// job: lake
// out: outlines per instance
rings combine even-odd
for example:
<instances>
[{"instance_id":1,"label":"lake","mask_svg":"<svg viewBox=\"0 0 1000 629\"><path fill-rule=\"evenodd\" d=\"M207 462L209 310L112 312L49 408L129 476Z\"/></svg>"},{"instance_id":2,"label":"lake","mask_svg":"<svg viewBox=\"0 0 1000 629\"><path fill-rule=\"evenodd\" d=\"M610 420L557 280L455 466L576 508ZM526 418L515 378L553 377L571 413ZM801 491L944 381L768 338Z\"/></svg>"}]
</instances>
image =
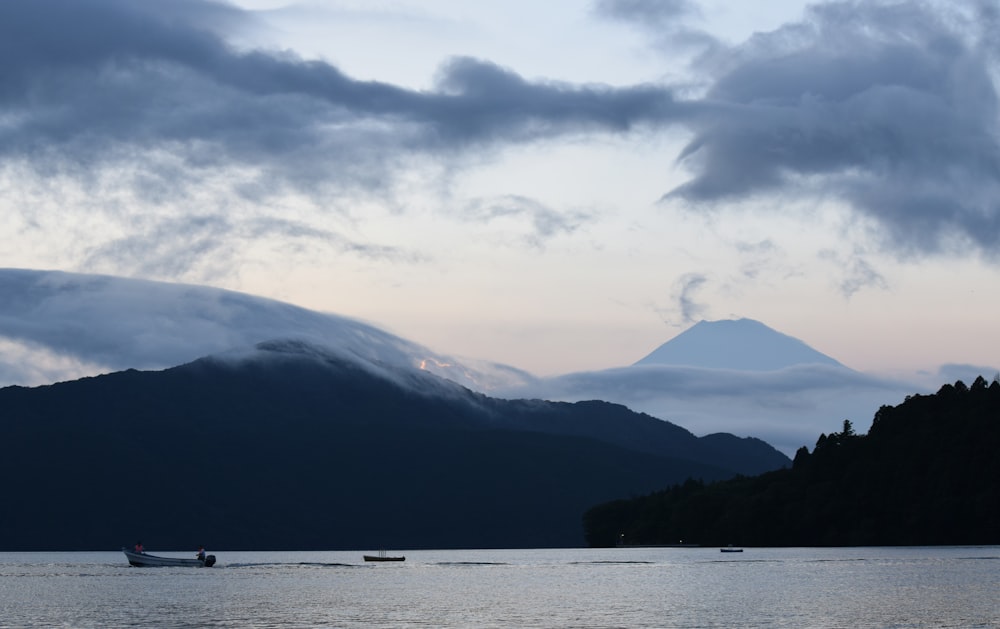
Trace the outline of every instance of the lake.
<instances>
[{"instance_id":1,"label":"lake","mask_svg":"<svg viewBox=\"0 0 1000 629\"><path fill-rule=\"evenodd\" d=\"M236 552L210 550L219 560L213 568L132 568L121 552L0 553L0 627L463 627L810 627L881 628L1000 627L1000 546L981 547L827 548L746 548L744 553L720 553L719 548L659 548L390 551L407 557L402 563L364 563L361 552ZM149 548L151 554L193 557L193 552L162 552Z\"/></svg>"}]
</instances>

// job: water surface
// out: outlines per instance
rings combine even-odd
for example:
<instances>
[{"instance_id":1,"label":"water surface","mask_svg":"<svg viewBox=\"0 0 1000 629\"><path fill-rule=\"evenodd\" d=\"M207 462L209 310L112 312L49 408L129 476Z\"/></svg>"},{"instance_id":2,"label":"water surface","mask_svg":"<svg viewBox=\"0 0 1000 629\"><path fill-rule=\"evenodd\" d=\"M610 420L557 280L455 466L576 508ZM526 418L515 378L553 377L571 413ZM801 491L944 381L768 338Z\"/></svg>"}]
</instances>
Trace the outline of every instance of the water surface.
<instances>
[{"instance_id":1,"label":"water surface","mask_svg":"<svg viewBox=\"0 0 1000 629\"><path fill-rule=\"evenodd\" d=\"M389 554L406 554L405 563L364 563L363 552L213 552L219 560L214 568L130 568L121 552L59 553L0 553L0 627L195 627L728 627L822 627L881 628L1000 627L1000 547L969 547L808 549L747 549L742 553L720 553L718 548L668 548L421 551L394 550ZM192 553L157 553L153 554L187 556Z\"/></svg>"}]
</instances>

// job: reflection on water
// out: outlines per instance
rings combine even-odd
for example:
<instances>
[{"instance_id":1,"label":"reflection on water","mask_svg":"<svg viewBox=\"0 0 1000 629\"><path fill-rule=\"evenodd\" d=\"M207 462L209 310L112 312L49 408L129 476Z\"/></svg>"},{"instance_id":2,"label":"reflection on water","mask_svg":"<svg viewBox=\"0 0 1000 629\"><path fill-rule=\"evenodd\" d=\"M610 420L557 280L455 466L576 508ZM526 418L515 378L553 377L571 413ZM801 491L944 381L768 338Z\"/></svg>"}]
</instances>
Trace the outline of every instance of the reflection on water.
<instances>
[{"instance_id":1,"label":"reflection on water","mask_svg":"<svg viewBox=\"0 0 1000 629\"><path fill-rule=\"evenodd\" d=\"M120 552L76 553L0 553L0 627L115 627L138 626L181 627L312 627L316 626L453 627L1000 627L1000 547L954 548L748 549L737 556L706 548L406 551L406 562L364 564L360 552L215 552L219 562L214 568L130 568Z\"/></svg>"}]
</instances>

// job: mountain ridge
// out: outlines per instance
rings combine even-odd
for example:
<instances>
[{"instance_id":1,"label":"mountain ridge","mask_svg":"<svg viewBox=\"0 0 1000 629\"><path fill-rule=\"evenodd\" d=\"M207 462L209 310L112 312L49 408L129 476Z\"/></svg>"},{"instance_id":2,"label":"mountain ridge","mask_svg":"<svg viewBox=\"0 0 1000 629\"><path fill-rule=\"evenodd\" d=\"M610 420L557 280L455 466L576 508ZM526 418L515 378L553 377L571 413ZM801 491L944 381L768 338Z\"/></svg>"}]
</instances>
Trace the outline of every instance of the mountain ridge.
<instances>
[{"instance_id":1,"label":"mountain ridge","mask_svg":"<svg viewBox=\"0 0 1000 629\"><path fill-rule=\"evenodd\" d=\"M0 388L0 441L18 445L0 463L0 472L23 481L11 485L5 497L18 507L0 522L0 543L8 550L111 549L138 537L161 548L203 542L217 549L453 548L578 546L583 543L580 516L589 505L621 495L639 494L688 477L715 479L788 465L790 460L759 440L702 440L681 428L603 401L578 404L495 400L426 372L389 365L364 365L340 354L297 341L272 340L251 349L201 359L162 371L129 370L38 387Z\"/></svg>"}]
</instances>

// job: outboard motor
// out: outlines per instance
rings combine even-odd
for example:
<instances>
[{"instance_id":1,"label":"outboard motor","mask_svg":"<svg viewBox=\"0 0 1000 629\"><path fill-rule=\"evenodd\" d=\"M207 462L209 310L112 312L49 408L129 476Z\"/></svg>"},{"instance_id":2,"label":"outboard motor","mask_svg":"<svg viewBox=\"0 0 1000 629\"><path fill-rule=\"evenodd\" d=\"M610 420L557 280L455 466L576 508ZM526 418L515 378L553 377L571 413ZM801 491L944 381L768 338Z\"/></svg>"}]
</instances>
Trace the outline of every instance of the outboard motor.
<instances>
[{"instance_id":1,"label":"outboard motor","mask_svg":"<svg viewBox=\"0 0 1000 629\"><path fill-rule=\"evenodd\" d=\"M204 566L207 567L212 567L215 563L217 558L213 555L207 555L207 556L204 561Z\"/></svg>"}]
</instances>

